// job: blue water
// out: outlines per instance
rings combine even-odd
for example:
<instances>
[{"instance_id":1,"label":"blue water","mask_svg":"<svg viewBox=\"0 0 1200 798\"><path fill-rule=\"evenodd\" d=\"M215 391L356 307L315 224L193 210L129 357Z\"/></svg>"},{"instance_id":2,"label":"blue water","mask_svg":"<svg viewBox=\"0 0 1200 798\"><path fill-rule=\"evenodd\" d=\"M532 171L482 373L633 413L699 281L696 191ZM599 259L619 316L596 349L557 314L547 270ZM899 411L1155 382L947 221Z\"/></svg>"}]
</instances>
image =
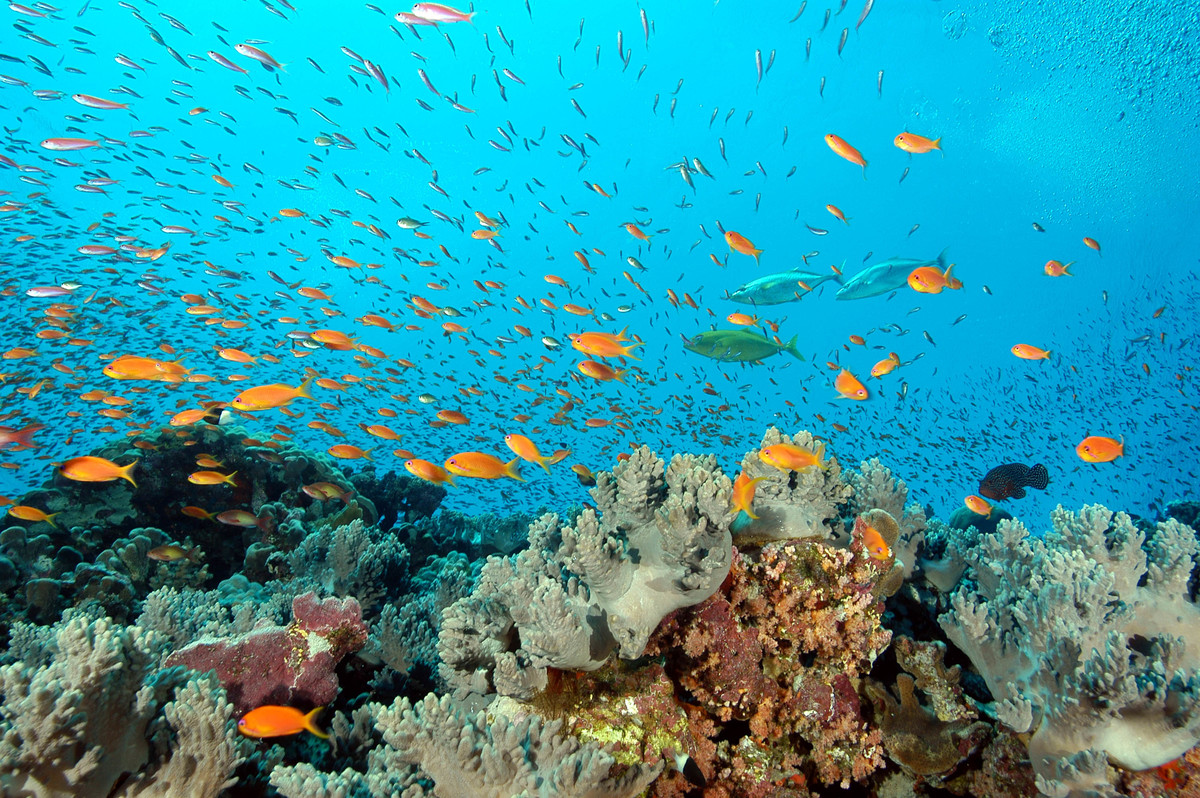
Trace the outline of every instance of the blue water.
<instances>
[{"instance_id":1,"label":"blue water","mask_svg":"<svg viewBox=\"0 0 1200 798\"><path fill-rule=\"evenodd\" d=\"M856 32L860 4L813 3L792 23L798 3L594 3L481 4L475 21L413 31L365 4L320 3L297 10L256 2L71 4L43 19L5 9L2 153L23 168L0 167L2 198L25 206L3 215L4 348L36 345L37 357L3 362L4 425L44 424L37 451L5 452L0 493L14 498L51 476L51 465L127 432L127 423L158 425L203 397L226 401L251 384L299 383L308 367L325 377L380 378L315 394L332 409L299 399L292 419L270 410L244 422L260 438L286 424L299 445L322 450L338 442L373 447L378 468L402 470L396 447L437 463L463 449L508 454L504 433L527 433L543 451L574 450L549 476L526 463L528 483L464 481L445 504L466 511L585 501L570 464L605 470L635 441L669 453L714 451L729 471L769 425L814 431L845 465L876 455L908 482L913 497L947 516L989 468L1005 462L1046 463L1053 483L1008 507L1039 528L1054 504L1102 503L1144 514L1196 490L1196 262L1200 11L1089 2L1066 10L1019 2L880 2ZM759 309L785 341L797 334L806 363L781 354L760 365L722 364L685 351L681 341L746 308L722 297L750 278L800 265L804 253L820 272L843 263L847 274L892 255L930 259L947 246L963 290L835 302L831 283L799 302ZM626 327L645 342L624 386L579 375L567 333ZM212 383L119 383L100 374L107 355L160 356L163 342ZM323 327L344 331L389 355L367 371L348 353L321 349L294 359L286 332ZM43 308L59 300L79 308L71 334L94 341L89 347L35 339ZM116 234L172 249L159 261L79 255L78 246L114 243ZM1127 454L1110 465L1082 463L1074 446L1090 434L1125 438ZM201 293L247 328L225 332L185 313L182 293ZM132 400L128 420L109 420L78 395L97 387ZM868 382L868 402L837 399L832 361ZM944 153L909 156L891 142L903 130L942 140ZM826 147L824 134L838 133L868 158L867 176ZM496 248L471 237L476 211L506 219ZM56 154L38 145L55 135L104 139L104 147ZM408 305L414 295L462 310L463 318L420 319ZM217 357L219 346L279 356L280 364L238 365ZM541 309L539 299L583 305L615 318L601 322ZM760 265L726 247L717 223L764 249ZM69 300L27 298L25 289L68 281L83 284ZM254 40L287 69L269 72L233 47ZM391 90L358 73L342 46L381 66ZM89 110L70 99L77 92L129 103L129 110ZM693 174L694 192L669 165L698 157L714 178ZM1053 350L1050 361L1019 361L1008 350L1018 342ZM866 375L891 350L907 363L880 382ZM369 437L358 424L386 423L404 435L398 444ZM401 330L389 333L354 322L364 311L387 315ZM328 292L333 302L309 301L267 275ZM439 408L465 412L469 426L429 427ZM558 388L581 400L564 427L547 423L565 401ZM1041 270L1048 258L1076 262L1072 277L1048 278ZM94 195L74 188L100 174L119 182ZM378 269L338 269L325 254L383 265ZM185 69L151 35L135 10L188 62ZM426 222L424 240L395 224L402 215ZM585 427L591 418L622 418L630 429ZM306 425L322 418L347 433L336 439ZM667 289L696 298L698 309L668 304ZM355 149L315 145L334 132L348 137ZM249 71L240 75L205 56L212 49ZM645 245L622 229L629 221L654 235ZM461 322L469 336L442 335L442 321ZM755 50L775 63L757 82ZM847 213L847 227L824 210L828 202ZM306 218L275 218L283 207L304 210ZM583 271L574 251L585 251L596 274ZM550 273L569 281L570 292L543 280ZM162 233L167 224L191 228L196 235ZM1103 257L1082 244L1085 235L1101 242ZM33 400L20 391L50 378ZM351 223L377 224L386 241ZM473 280L504 283L485 295Z\"/></svg>"}]
</instances>

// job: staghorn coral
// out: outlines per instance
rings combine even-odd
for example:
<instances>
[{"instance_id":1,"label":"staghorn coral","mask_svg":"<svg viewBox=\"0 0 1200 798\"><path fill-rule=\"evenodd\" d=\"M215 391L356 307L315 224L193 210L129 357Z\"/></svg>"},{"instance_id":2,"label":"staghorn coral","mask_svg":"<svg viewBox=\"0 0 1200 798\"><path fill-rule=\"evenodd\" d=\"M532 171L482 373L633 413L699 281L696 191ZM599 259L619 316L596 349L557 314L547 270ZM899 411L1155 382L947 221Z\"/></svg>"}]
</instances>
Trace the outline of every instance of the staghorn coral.
<instances>
[{"instance_id":1,"label":"staghorn coral","mask_svg":"<svg viewBox=\"0 0 1200 798\"><path fill-rule=\"evenodd\" d=\"M489 557L473 593L445 611L439 642L442 678L455 687L529 698L546 684L545 669L595 670L616 650L623 659L638 658L662 617L674 609L703 601L718 588L730 565L731 482L716 467L715 458L676 455L669 466L643 446L609 472L600 473L591 494L598 508L581 511L574 526L560 526L557 514L546 514L529 526L529 548L510 558Z\"/></svg>"},{"instance_id":2,"label":"staghorn coral","mask_svg":"<svg viewBox=\"0 0 1200 798\"><path fill-rule=\"evenodd\" d=\"M1051 796L1113 795L1105 760L1134 771L1154 767L1176 758L1200 740L1200 612L1188 589L1200 547L1194 531L1173 520L1160 523L1147 539L1126 514L1091 505L1074 514L1059 507L1052 515L1053 528L1041 539L1032 537L1020 522L1003 520L995 533L980 536L979 544L964 551L968 568L939 621L952 642L968 655L995 697L997 718L1016 732L1030 732L1029 753L1041 792Z\"/></svg>"},{"instance_id":3,"label":"staghorn coral","mask_svg":"<svg viewBox=\"0 0 1200 798\"><path fill-rule=\"evenodd\" d=\"M828 456L825 469L813 467L799 471L785 472L763 462L759 455L763 448L781 443L792 444L811 451L817 450L818 442L808 431L801 431L790 437L771 426L765 433L759 448L746 453L741 463L742 471L750 478L766 477L757 485L753 505L757 521L741 515L734 527L737 542L741 547L749 543L801 538L825 539L841 531L837 508L851 495L851 488L841 481L842 470L836 458Z\"/></svg>"},{"instance_id":4,"label":"staghorn coral","mask_svg":"<svg viewBox=\"0 0 1200 798\"><path fill-rule=\"evenodd\" d=\"M880 733L866 725L856 687L891 637L881 626L882 605L874 594L874 584L888 569L866 555L812 540L768 544L754 554L738 551L725 588L700 605L676 613L665 621L646 652L667 658L667 672L714 723L707 729L696 722L699 713L689 712L694 737L709 737L716 745L697 744L697 760L702 770L733 786L732 796L768 795L773 786L794 779L846 786L883 765Z\"/></svg>"},{"instance_id":5,"label":"staghorn coral","mask_svg":"<svg viewBox=\"0 0 1200 798\"><path fill-rule=\"evenodd\" d=\"M239 638L196 642L173 653L166 660L167 665L180 665L202 672L214 670L240 714L263 704L305 704L316 707L329 703L337 695L338 683L334 669L344 656L361 648L366 641L367 633L358 604L353 598L318 600L314 593L306 593L293 600L293 621L286 627L260 627Z\"/></svg>"}]
</instances>

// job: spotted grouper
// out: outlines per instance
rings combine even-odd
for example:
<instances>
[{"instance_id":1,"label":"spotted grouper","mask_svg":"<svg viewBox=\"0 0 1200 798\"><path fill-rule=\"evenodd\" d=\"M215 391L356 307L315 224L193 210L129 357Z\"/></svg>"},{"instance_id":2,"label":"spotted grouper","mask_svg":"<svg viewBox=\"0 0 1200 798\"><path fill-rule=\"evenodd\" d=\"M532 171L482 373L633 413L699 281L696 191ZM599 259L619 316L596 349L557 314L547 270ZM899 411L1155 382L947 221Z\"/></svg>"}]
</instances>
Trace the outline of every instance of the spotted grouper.
<instances>
[{"instance_id":1,"label":"spotted grouper","mask_svg":"<svg viewBox=\"0 0 1200 798\"><path fill-rule=\"evenodd\" d=\"M1031 468L1021 463L1008 463L994 468L987 472L980 484L979 493L994 500L1002 500L1010 498L1023 499L1026 494L1025 487L1029 487L1044 490L1049 483L1049 475L1044 465L1038 464Z\"/></svg>"}]
</instances>

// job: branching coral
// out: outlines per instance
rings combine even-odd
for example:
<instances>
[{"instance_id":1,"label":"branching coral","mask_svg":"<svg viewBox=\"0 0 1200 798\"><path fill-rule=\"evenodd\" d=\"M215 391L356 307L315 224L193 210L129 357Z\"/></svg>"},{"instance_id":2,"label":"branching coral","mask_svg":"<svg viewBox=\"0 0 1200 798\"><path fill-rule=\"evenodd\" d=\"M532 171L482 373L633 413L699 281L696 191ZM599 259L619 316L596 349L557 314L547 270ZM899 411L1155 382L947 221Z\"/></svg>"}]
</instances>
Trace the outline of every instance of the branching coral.
<instances>
[{"instance_id":1,"label":"branching coral","mask_svg":"<svg viewBox=\"0 0 1200 798\"><path fill-rule=\"evenodd\" d=\"M1053 529L1041 539L1032 537L1020 522L1003 520L995 533L982 535L978 545L963 551L968 568L940 621L950 640L969 656L997 700L996 711L1000 720L1017 732L1033 732L1028 747L1040 790L1051 796L1111 794L1104 759L1134 771L1168 763L1200 741L1200 607L1191 599L1188 586L1200 548L1194 531L1171 519L1158 525L1148 539L1127 516L1093 504L1074 514L1059 507L1052 515Z\"/></svg>"},{"instance_id":2,"label":"branching coral","mask_svg":"<svg viewBox=\"0 0 1200 798\"><path fill-rule=\"evenodd\" d=\"M446 610L439 641L443 678L456 687L529 698L545 685L545 669L591 670L600 667L614 650L627 660L640 656L651 633L669 611L703 601L718 588L730 563L731 482L717 469L714 457L675 456L668 467L647 448L642 446L610 473L600 473L591 492L598 509L582 511L573 526L560 527L557 515L547 514L529 526L529 548L512 558L490 557L472 594Z\"/></svg>"},{"instance_id":3,"label":"branching coral","mask_svg":"<svg viewBox=\"0 0 1200 798\"><path fill-rule=\"evenodd\" d=\"M742 472L750 478L764 478L756 487L753 508L758 519L739 518L734 530L738 544L776 540L806 538L825 539L841 529L837 509L851 495L851 488L841 480L842 470L836 458L828 456L824 468L812 467L797 471L783 471L762 461L759 454L765 447L781 444L790 444L814 452L820 444L808 431L801 431L790 437L771 426L765 434L759 448L746 453L741 464Z\"/></svg>"}]
</instances>

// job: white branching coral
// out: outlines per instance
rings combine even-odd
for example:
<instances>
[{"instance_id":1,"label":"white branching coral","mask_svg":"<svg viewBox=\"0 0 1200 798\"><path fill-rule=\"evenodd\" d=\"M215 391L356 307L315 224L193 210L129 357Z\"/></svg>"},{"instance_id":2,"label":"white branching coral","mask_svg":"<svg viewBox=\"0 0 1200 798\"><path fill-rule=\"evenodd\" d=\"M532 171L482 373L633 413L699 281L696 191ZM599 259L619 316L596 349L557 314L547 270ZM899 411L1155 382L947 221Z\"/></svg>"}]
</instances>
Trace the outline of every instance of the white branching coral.
<instances>
[{"instance_id":1,"label":"white branching coral","mask_svg":"<svg viewBox=\"0 0 1200 798\"><path fill-rule=\"evenodd\" d=\"M995 697L998 718L1017 732L1032 732L1028 748L1040 790L1051 797L1113 795L1105 771L1106 760L1133 771L1169 763L1200 741L1200 610L1187 589L1200 549L1194 531L1172 519L1159 524L1148 539L1126 514L1091 505L1074 514L1059 507L1052 515L1053 529L1042 538L1033 537L1017 520L1002 520L995 533L982 535L977 546L963 549L967 570L951 597L951 609L939 619L950 640L969 656Z\"/></svg>"}]
</instances>

